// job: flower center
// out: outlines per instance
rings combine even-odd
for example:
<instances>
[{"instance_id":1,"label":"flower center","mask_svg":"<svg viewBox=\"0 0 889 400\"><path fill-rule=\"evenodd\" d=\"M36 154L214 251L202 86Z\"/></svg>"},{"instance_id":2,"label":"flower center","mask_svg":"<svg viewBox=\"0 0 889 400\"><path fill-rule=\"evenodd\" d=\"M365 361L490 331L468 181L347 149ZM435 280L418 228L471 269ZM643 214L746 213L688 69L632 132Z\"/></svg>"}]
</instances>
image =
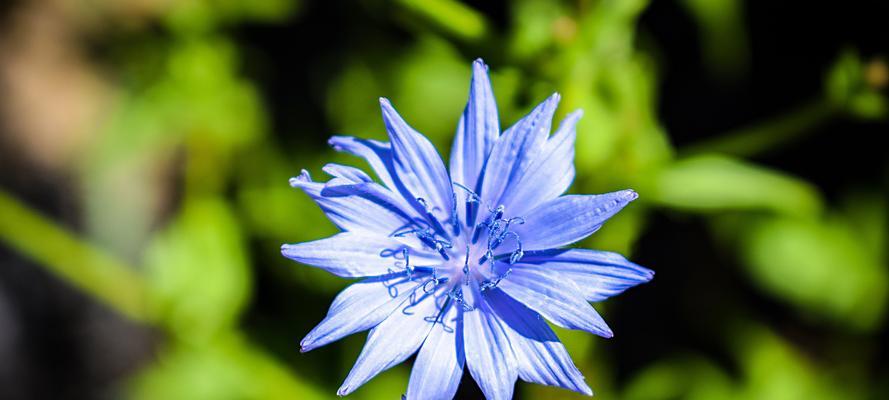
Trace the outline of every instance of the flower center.
<instances>
[{"instance_id":1,"label":"flower center","mask_svg":"<svg viewBox=\"0 0 889 400\"><path fill-rule=\"evenodd\" d=\"M417 202L424 208L426 218L415 222L411 228L393 234L398 237L414 236L428 249L437 252L442 259L439 265L413 265L410 261L410 250L404 247L395 267L403 269L409 278L422 277L422 291L430 293L444 287L450 300L469 310L473 308L464 298L463 289L468 287L483 292L494 288L512 272L509 266L520 260L524 255L521 238L512 228L525 222L520 216L508 216L504 204L493 207L484 203L476 193L459 183L454 183L455 187L466 193L464 205L458 204L456 189L450 221L443 223L434 216L423 198L417 198ZM463 207L462 212L458 212L458 207Z\"/></svg>"}]
</instances>

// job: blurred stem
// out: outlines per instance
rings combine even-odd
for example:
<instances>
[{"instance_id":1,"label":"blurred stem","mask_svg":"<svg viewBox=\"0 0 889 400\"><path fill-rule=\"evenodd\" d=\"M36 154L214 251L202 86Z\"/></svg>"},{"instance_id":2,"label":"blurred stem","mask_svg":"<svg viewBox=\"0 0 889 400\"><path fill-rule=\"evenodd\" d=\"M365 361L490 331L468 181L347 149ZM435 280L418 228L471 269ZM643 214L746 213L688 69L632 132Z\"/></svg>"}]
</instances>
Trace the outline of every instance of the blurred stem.
<instances>
[{"instance_id":1,"label":"blurred stem","mask_svg":"<svg viewBox=\"0 0 889 400\"><path fill-rule=\"evenodd\" d=\"M728 133L715 138L704 140L681 149L681 156L687 156L708 153L719 153L741 157L752 157L790 143L811 132L813 128L839 114L839 109L825 100L818 100L803 106L787 114L758 124L751 127Z\"/></svg>"},{"instance_id":2,"label":"blurred stem","mask_svg":"<svg viewBox=\"0 0 889 400\"><path fill-rule=\"evenodd\" d=\"M141 322L165 325L166 321L154 321L147 308L148 288L144 280L133 267L97 249L33 210L7 193L0 191L0 239L14 249L29 257L59 277L132 319ZM294 376L287 367L244 338L242 332L232 331L222 336L231 340L230 351L243 358L250 359L259 370L254 376L263 381L258 385L269 391L269 395L260 398L281 398L270 393L287 393L287 398L320 399L325 397L315 386Z\"/></svg>"},{"instance_id":3,"label":"blurred stem","mask_svg":"<svg viewBox=\"0 0 889 400\"><path fill-rule=\"evenodd\" d=\"M59 227L51 220L35 212L5 192L0 191L0 239L14 249L31 258L71 284L97 298L132 319L142 322L150 322L151 319L146 306L146 292L144 282L132 267L78 239L74 234Z\"/></svg>"}]
</instances>

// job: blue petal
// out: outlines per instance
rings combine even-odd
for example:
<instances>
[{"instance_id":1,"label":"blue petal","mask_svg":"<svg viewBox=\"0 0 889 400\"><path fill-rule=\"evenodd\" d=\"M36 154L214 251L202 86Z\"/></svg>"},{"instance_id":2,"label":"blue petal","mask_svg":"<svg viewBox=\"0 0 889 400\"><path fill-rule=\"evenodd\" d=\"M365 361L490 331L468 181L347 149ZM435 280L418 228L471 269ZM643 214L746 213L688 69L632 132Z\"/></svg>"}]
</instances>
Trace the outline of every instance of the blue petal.
<instances>
[{"instance_id":1,"label":"blue petal","mask_svg":"<svg viewBox=\"0 0 889 400\"><path fill-rule=\"evenodd\" d=\"M459 123L452 147L450 162L450 173L453 180L477 192L479 188L477 186L484 163L500 133L497 107L487 71L487 67L481 59L477 59L473 64L473 72L468 102Z\"/></svg>"},{"instance_id":2,"label":"blue petal","mask_svg":"<svg viewBox=\"0 0 889 400\"><path fill-rule=\"evenodd\" d=\"M343 136L334 136L328 142L336 151L345 152L365 159L383 184L392 191L398 191L398 186L394 178L394 168L392 165L391 146L387 143L374 140Z\"/></svg>"},{"instance_id":3,"label":"blue petal","mask_svg":"<svg viewBox=\"0 0 889 400\"><path fill-rule=\"evenodd\" d=\"M512 271L507 278L500 281L498 287L509 295L557 325L565 328L582 330L608 338L612 337L613 333L601 317L585 299L573 282L563 278L553 271L543 270L539 268L516 264L511 266Z\"/></svg>"},{"instance_id":4,"label":"blue petal","mask_svg":"<svg viewBox=\"0 0 889 400\"><path fill-rule=\"evenodd\" d=\"M487 161L484 172L480 195L485 204L489 207L494 208L502 203L502 198L509 193L510 184L525 174L532 160L540 153L551 128L552 117L559 100L559 95L555 94L539 105L526 116L504 132L495 144ZM538 184L547 184L546 181Z\"/></svg>"},{"instance_id":5,"label":"blue petal","mask_svg":"<svg viewBox=\"0 0 889 400\"><path fill-rule=\"evenodd\" d=\"M382 207L389 209L390 211L399 215L405 220L411 220L423 218L412 205L405 201L403 197L398 195L378 184L374 182L357 182L345 178L335 177L326 183L324 188L321 193L324 197L349 196L355 196L369 200Z\"/></svg>"},{"instance_id":6,"label":"blue petal","mask_svg":"<svg viewBox=\"0 0 889 400\"><path fill-rule=\"evenodd\" d=\"M538 314L505 294L498 289L487 292L487 302L502 320L517 361L519 377L526 381L542 384L561 387L591 396L593 392L586 383L582 374L576 367L566 349L555 334Z\"/></svg>"},{"instance_id":7,"label":"blue petal","mask_svg":"<svg viewBox=\"0 0 889 400\"><path fill-rule=\"evenodd\" d=\"M463 290L468 304L474 304L475 308L471 311L463 311L464 331L463 339L465 347L466 363L471 374L488 400L508 400L512 398L515 381L518 377L517 364L506 333L498 318L482 296L478 293L476 288L467 288Z\"/></svg>"},{"instance_id":8,"label":"blue petal","mask_svg":"<svg viewBox=\"0 0 889 400\"><path fill-rule=\"evenodd\" d=\"M407 249L409 258L412 265L431 265L441 261L437 254L432 254L417 247L411 248L400 239L378 235L370 235L358 232L343 232L328 238L315 241L296 244L286 244L282 246L282 254L286 257L298 262L320 268L340 277L363 277L384 275L398 269L396 261L404 268L402 257L402 249Z\"/></svg>"},{"instance_id":9,"label":"blue petal","mask_svg":"<svg viewBox=\"0 0 889 400\"><path fill-rule=\"evenodd\" d=\"M544 270L555 271L565 279L575 283L587 301L597 302L618 294L633 286L647 282L653 278L655 272L629 261L621 255L616 253L583 249L569 249L526 254L521 260L521 264L532 265Z\"/></svg>"},{"instance_id":10,"label":"blue petal","mask_svg":"<svg viewBox=\"0 0 889 400\"><path fill-rule=\"evenodd\" d=\"M438 317L439 306L432 294L424 294L420 291L416 291L403 306L401 310L394 312L370 332L364 347L351 371L337 393L341 396L348 395L379 373L402 362L416 352L426 338L434 324L431 320Z\"/></svg>"},{"instance_id":11,"label":"blue petal","mask_svg":"<svg viewBox=\"0 0 889 400\"><path fill-rule=\"evenodd\" d=\"M332 163L328 163L322 169L322 170L332 176L347 180L353 183L368 183L374 181L365 172L360 169L354 167Z\"/></svg>"},{"instance_id":12,"label":"blue petal","mask_svg":"<svg viewBox=\"0 0 889 400\"><path fill-rule=\"evenodd\" d=\"M542 204L524 216L525 223L514 227L514 231L520 236L525 250L543 250L555 248L571 244L587 237L600 228L603 223L630 202L638 197L637 193L631 190L625 190L599 195L566 195Z\"/></svg>"},{"instance_id":13,"label":"blue petal","mask_svg":"<svg viewBox=\"0 0 889 400\"><path fill-rule=\"evenodd\" d=\"M360 231L387 235L402 229L411 222L406 213L398 204L392 204L382 199L357 195L351 196L346 193L334 191L325 194L326 184L312 181L307 171L303 171L301 175L290 179L291 186L300 188L310 196L322 209L331 221L343 230L350 231Z\"/></svg>"},{"instance_id":14,"label":"blue petal","mask_svg":"<svg viewBox=\"0 0 889 400\"><path fill-rule=\"evenodd\" d=\"M392 162L399 181L414 198L412 199L421 211L426 208L416 199L421 198L428 204L428 211L435 215L439 221L449 221L453 205L453 191L447 171L437 151L429 140L409 126L397 113L388 100L380 98L380 101L385 125L389 135L392 147Z\"/></svg>"},{"instance_id":15,"label":"blue petal","mask_svg":"<svg viewBox=\"0 0 889 400\"><path fill-rule=\"evenodd\" d=\"M462 322L458 322L458 307L450 305L442 319L443 323L436 324L432 329L423 344L414 363L409 382L406 398L412 400L449 400L453 398L459 385L463 372L465 360L463 345L463 335Z\"/></svg>"},{"instance_id":16,"label":"blue petal","mask_svg":"<svg viewBox=\"0 0 889 400\"><path fill-rule=\"evenodd\" d=\"M331 306L325 319L312 330L301 342L301 351L306 352L333 342L346 336L372 328L379 324L416 291L419 285L417 281L408 279L404 274L393 274L385 276L371 278L352 284L341 292L336 298Z\"/></svg>"},{"instance_id":17,"label":"blue petal","mask_svg":"<svg viewBox=\"0 0 889 400\"><path fill-rule=\"evenodd\" d=\"M515 184L510 184L509 195L503 197L502 202L509 214L515 216L521 216L543 203L554 199L563 194L570 186L575 176L574 159L576 133L575 128L577 122L583 114L579 110L564 118L557 130L546 142L542 150L530 164L523 176L519 178Z\"/></svg>"}]
</instances>

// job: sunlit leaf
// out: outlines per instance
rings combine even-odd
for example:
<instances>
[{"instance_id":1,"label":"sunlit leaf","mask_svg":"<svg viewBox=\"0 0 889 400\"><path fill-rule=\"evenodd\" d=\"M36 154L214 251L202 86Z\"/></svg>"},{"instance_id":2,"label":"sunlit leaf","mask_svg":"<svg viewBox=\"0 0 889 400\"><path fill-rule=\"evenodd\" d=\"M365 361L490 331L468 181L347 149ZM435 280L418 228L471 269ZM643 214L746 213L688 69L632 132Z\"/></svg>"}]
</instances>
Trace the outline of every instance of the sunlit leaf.
<instances>
[{"instance_id":1,"label":"sunlit leaf","mask_svg":"<svg viewBox=\"0 0 889 400\"><path fill-rule=\"evenodd\" d=\"M714 155L702 155L679 161L662 171L655 179L654 191L651 197L656 202L669 207L698 212L712 212L732 210L767 211L788 215L803 216L818 215L822 207L820 196L810 184L782 173L727 157Z\"/></svg>"},{"instance_id":2,"label":"sunlit leaf","mask_svg":"<svg viewBox=\"0 0 889 400\"><path fill-rule=\"evenodd\" d=\"M753 279L766 291L805 310L810 314L827 318L845 326L861 329L872 329L883 320L889 286L889 272L878 261L860 239L860 234L841 217L833 217L826 220L806 220L779 217L765 219L754 223L743 239L743 258Z\"/></svg>"}]
</instances>

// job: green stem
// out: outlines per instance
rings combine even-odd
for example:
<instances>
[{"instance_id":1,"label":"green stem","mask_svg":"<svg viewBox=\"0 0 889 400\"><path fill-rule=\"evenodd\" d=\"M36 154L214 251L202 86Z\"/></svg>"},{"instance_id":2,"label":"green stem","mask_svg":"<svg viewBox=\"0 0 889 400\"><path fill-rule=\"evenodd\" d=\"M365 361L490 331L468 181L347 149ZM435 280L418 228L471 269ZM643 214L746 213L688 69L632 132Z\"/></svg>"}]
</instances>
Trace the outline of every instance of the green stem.
<instances>
[{"instance_id":1,"label":"green stem","mask_svg":"<svg viewBox=\"0 0 889 400\"><path fill-rule=\"evenodd\" d=\"M73 234L57 226L54 222L32 210L5 192L0 191L0 240L5 241L9 246L42 265L74 286L101 300L128 317L141 322L150 322L151 319L146 306L146 292L144 282L132 267L76 238Z\"/></svg>"},{"instance_id":2,"label":"green stem","mask_svg":"<svg viewBox=\"0 0 889 400\"><path fill-rule=\"evenodd\" d=\"M823 99L805 105L790 113L758 124L754 126L725 134L715 138L704 140L681 149L681 156L687 156L705 153L719 153L743 157L752 157L790 143L811 132L813 128L837 115L839 110Z\"/></svg>"},{"instance_id":3,"label":"green stem","mask_svg":"<svg viewBox=\"0 0 889 400\"><path fill-rule=\"evenodd\" d=\"M148 289L145 282L133 267L99 250L79 239L72 233L58 226L51 220L39 214L5 192L0 191L0 240L41 265L64 280L132 319L141 322L166 325L166 321L153 319L147 309ZM232 342L229 350L240 357L249 359L258 370L253 376L260 381L258 386L269 392L260 398L284 398L319 399L327 397L313 385L294 375L287 367L252 343L235 329L222 335Z\"/></svg>"}]
</instances>

